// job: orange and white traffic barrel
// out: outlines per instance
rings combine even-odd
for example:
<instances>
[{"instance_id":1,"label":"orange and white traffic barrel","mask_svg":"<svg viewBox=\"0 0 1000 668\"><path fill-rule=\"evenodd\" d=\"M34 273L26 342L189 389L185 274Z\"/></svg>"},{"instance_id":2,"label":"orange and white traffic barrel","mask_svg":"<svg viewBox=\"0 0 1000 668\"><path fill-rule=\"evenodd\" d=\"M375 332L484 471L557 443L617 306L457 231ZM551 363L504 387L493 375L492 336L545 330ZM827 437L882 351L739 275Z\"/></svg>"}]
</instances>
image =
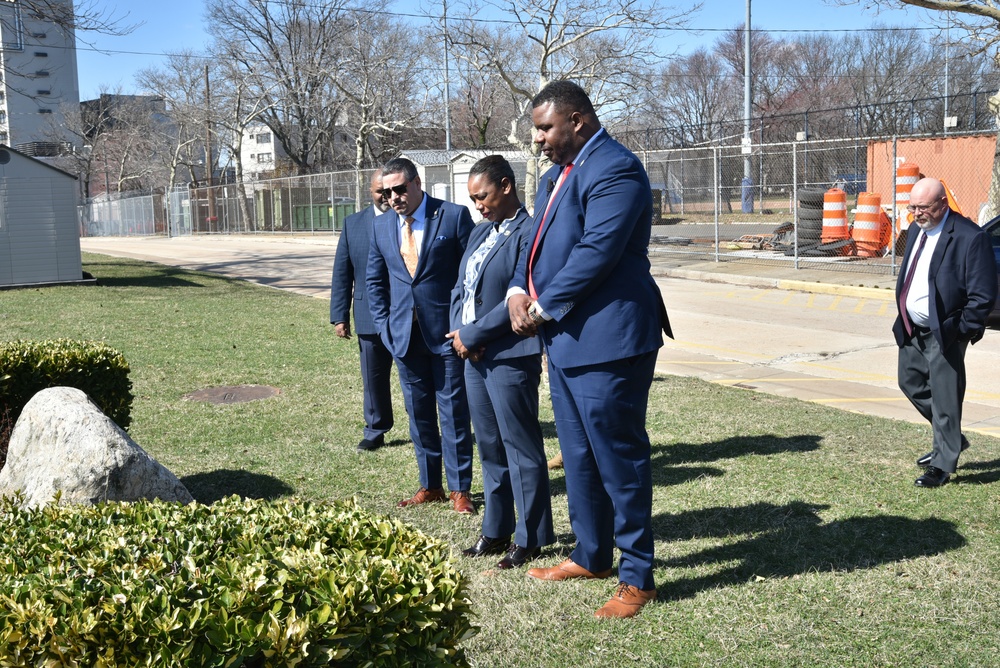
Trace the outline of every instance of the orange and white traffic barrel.
<instances>
[{"instance_id":1,"label":"orange and white traffic barrel","mask_svg":"<svg viewBox=\"0 0 1000 668\"><path fill-rule=\"evenodd\" d=\"M898 233L907 229L912 219L907 209L910 202L910 193L914 185L920 179L920 169L916 163L904 162L897 167L896 174L895 208L896 228Z\"/></svg>"},{"instance_id":2,"label":"orange and white traffic barrel","mask_svg":"<svg viewBox=\"0 0 1000 668\"><path fill-rule=\"evenodd\" d=\"M850 238L850 232L848 224L846 201L846 192L838 188L831 188L824 193L823 218L821 241L825 244Z\"/></svg>"},{"instance_id":3,"label":"orange and white traffic barrel","mask_svg":"<svg viewBox=\"0 0 1000 668\"><path fill-rule=\"evenodd\" d=\"M858 199L854 222L851 232L859 256L866 257L878 257L886 246L890 223L888 218L881 208L881 196L877 193L860 193Z\"/></svg>"}]
</instances>

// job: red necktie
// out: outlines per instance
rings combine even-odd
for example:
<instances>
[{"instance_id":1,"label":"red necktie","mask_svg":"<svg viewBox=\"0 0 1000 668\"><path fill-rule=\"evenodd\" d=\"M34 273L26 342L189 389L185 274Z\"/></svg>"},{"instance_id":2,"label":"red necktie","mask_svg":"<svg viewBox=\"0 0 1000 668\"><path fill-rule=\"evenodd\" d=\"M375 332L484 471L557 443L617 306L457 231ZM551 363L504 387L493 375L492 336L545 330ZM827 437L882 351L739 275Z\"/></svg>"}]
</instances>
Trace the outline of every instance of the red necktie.
<instances>
[{"instance_id":1,"label":"red necktie","mask_svg":"<svg viewBox=\"0 0 1000 668\"><path fill-rule=\"evenodd\" d=\"M900 293L899 302L899 307L900 313L905 330L908 336L912 336L913 328L906 306L906 300L920 255L925 243L927 237L926 233L923 233L915 250L910 259L907 273Z\"/></svg>"},{"instance_id":2,"label":"red necktie","mask_svg":"<svg viewBox=\"0 0 1000 668\"><path fill-rule=\"evenodd\" d=\"M529 294L533 300L537 300L537 294L534 287L532 277L532 271L536 254L540 240L547 218L549 210L561 186L569 174L573 167L573 163L569 163L561 173L559 178L552 192L549 197L547 205L533 243L528 262L528 290Z\"/></svg>"}]
</instances>

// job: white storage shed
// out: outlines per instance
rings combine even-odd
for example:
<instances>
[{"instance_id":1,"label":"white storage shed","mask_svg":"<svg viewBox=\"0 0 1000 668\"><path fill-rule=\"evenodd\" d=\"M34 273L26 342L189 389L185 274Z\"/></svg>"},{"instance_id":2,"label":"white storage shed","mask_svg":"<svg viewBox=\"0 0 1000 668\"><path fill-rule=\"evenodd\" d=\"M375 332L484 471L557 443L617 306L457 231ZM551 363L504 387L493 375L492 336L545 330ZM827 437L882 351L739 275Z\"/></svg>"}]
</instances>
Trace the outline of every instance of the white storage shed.
<instances>
[{"instance_id":1,"label":"white storage shed","mask_svg":"<svg viewBox=\"0 0 1000 668\"><path fill-rule=\"evenodd\" d=\"M76 177L44 162L25 155L0 144L0 287L54 283L69 283L83 280L77 209L77 192Z\"/></svg>"}]
</instances>

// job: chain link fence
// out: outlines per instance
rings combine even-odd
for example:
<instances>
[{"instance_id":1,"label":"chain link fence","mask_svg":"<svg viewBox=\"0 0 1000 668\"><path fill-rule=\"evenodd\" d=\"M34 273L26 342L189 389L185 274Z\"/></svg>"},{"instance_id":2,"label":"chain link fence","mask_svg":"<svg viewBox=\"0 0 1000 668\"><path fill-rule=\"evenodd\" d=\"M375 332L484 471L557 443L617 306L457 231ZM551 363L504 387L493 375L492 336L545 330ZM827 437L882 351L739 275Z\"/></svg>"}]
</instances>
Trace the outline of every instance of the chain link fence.
<instances>
[{"instance_id":1,"label":"chain link fence","mask_svg":"<svg viewBox=\"0 0 1000 668\"><path fill-rule=\"evenodd\" d=\"M996 139L995 132L961 134L863 138L637 151L649 174L655 207L650 253L680 253L690 258L831 268L836 270L895 273L908 224L905 211L907 187L896 178L902 165L917 174L942 178L953 194L953 205L979 223L988 198ZM372 170L338 172L209 187L176 189L166 197L153 195L92 201L81 208L81 232L85 235L290 234L334 234L342 228L344 218L369 203L368 185ZM470 164L489 151L453 151L446 163L435 150L435 162L417 163L425 192L467 206L466 186ZM821 209L822 193L833 187L844 192L846 221L827 230ZM514 167L522 197L526 182L536 183L542 169L531 155L502 151ZM866 235L862 253L856 239L863 226L854 226L860 196L868 207L877 195L875 222L877 245Z\"/></svg>"}]
</instances>

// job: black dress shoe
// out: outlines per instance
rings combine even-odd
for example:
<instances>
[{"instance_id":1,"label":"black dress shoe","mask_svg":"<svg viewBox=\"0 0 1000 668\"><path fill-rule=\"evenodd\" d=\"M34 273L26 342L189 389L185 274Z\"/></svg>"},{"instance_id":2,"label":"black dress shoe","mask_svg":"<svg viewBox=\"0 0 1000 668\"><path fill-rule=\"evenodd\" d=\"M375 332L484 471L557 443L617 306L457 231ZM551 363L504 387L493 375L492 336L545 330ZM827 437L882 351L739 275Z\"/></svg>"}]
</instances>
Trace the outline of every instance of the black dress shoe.
<instances>
[{"instance_id":1,"label":"black dress shoe","mask_svg":"<svg viewBox=\"0 0 1000 668\"><path fill-rule=\"evenodd\" d=\"M917 466L923 468L929 466L934 454L932 450L932 452L927 453L916 460ZM961 440L960 452L964 452L970 447L970 443L964 435L962 435Z\"/></svg>"},{"instance_id":2,"label":"black dress shoe","mask_svg":"<svg viewBox=\"0 0 1000 668\"><path fill-rule=\"evenodd\" d=\"M362 452L376 450L384 445L384 439L382 438L372 440L368 439L362 439L357 446L357 451Z\"/></svg>"},{"instance_id":3,"label":"black dress shoe","mask_svg":"<svg viewBox=\"0 0 1000 668\"><path fill-rule=\"evenodd\" d=\"M490 555L501 554L507 550L510 544L509 538L490 538L482 534L475 544L462 552L465 557L476 557L486 555Z\"/></svg>"},{"instance_id":4,"label":"black dress shoe","mask_svg":"<svg viewBox=\"0 0 1000 668\"><path fill-rule=\"evenodd\" d=\"M924 474L917 479L914 484L919 487L933 488L942 486L948 482L950 474L938 468L932 466L928 466Z\"/></svg>"},{"instance_id":5,"label":"black dress shoe","mask_svg":"<svg viewBox=\"0 0 1000 668\"><path fill-rule=\"evenodd\" d=\"M510 547L505 556L498 562L498 568L503 569L510 569L519 567L525 564L525 563L538 557L540 551L539 547L528 548L520 547L515 544Z\"/></svg>"}]
</instances>

